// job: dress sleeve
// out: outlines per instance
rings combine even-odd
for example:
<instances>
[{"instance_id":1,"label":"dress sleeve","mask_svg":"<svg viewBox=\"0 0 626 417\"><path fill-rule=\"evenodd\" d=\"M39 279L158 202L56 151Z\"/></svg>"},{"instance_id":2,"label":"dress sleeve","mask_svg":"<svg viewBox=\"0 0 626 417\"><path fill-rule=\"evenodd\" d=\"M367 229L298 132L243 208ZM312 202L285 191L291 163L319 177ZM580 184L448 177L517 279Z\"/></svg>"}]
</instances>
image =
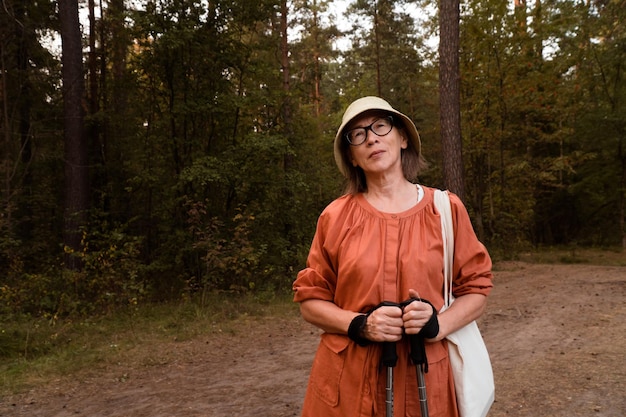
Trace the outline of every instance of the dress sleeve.
<instances>
[{"instance_id":1,"label":"dress sleeve","mask_svg":"<svg viewBox=\"0 0 626 417\"><path fill-rule=\"evenodd\" d=\"M294 302L301 302L310 299L319 299L333 302L335 293L337 279L336 268L332 258L327 249L327 245L328 234L330 227L330 217L327 213L323 213L319 217L316 230L308 256L307 260L306 267L298 273L297 277L293 284L294 298Z\"/></svg>"},{"instance_id":2,"label":"dress sleeve","mask_svg":"<svg viewBox=\"0 0 626 417\"><path fill-rule=\"evenodd\" d=\"M486 248L478 239L475 233L467 211L460 199L455 195L451 193L450 197L452 213L454 225L455 247L453 274L454 272L453 289L453 293L455 297L462 296L466 294L482 294L486 296L489 294L493 286L492 277L492 264L490 256Z\"/></svg>"}]
</instances>

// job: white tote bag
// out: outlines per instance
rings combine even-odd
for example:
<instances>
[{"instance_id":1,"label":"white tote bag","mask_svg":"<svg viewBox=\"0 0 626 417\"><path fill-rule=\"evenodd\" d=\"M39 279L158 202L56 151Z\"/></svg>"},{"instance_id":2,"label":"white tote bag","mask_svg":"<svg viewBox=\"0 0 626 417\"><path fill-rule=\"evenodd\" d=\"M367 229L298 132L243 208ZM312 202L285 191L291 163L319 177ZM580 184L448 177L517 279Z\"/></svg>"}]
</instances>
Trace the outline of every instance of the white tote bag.
<instances>
[{"instance_id":1,"label":"white tote bag","mask_svg":"<svg viewBox=\"0 0 626 417\"><path fill-rule=\"evenodd\" d=\"M476 322L472 322L447 336L448 342L450 364L453 372L458 406L461 417L485 417L494 401L495 389L492 367L487 349ZM454 300L452 293L452 280L454 245L454 236L449 196L446 191L436 190L434 199L436 207L441 217L444 254L444 304L442 312L451 305Z\"/></svg>"}]
</instances>

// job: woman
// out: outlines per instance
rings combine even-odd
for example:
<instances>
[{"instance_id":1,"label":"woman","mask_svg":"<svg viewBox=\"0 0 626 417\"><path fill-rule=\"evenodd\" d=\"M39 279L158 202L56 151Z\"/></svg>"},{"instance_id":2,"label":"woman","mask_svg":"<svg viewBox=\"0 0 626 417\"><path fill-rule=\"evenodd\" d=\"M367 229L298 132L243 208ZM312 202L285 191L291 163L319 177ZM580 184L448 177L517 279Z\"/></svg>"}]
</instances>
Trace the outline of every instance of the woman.
<instances>
[{"instance_id":1,"label":"woman","mask_svg":"<svg viewBox=\"0 0 626 417\"><path fill-rule=\"evenodd\" d=\"M457 196L450 194L455 236L454 271L454 304L443 313L437 314L443 305L443 252L440 217L433 205L434 189L411 183L424 166L418 132L412 121L379 97L365 97L353 102L346 110L334 141L335 159L340 171L348 180L347 193L329 204L320 216L305 269L299 272L293 286L304 319L324 330L313 364L303 408L302 417L323 417L381 416L385 415L386 375L381 365L381 342L396 342L398 359L394 371L394 415L399 416L420 416L415 366L411 363L409 337L424 329L428 367L426 386L430 416L458 416L445 336L482 315L492 285L491 260L484 246L477 240L465 208Z\"/></svg>"}]
</instances>

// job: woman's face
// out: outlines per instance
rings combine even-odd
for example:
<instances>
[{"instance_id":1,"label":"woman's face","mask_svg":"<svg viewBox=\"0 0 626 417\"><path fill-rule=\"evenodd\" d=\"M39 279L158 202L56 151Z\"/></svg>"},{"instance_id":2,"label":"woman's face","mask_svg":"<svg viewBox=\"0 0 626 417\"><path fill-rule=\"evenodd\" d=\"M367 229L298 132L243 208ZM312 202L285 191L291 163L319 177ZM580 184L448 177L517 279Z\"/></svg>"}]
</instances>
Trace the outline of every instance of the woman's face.
<instances>
[{"instance_id":1,"label":"woman's face","mask_svg":"<svg viewBox=\"0 0 626 417\"><path fill-rule=\"evenodd\" d=\"M352 136L356 139L352 143L356 143L363 139L362 134L366 135L364 142L358 145L349 145L352 166L359 166L364 172L366 177L374 175L387 175L395 172L402 176L401 154L401 150L407 148L408 144L406 137L396 126L392 126L388 133L379 136L374 132L383 133L388 129L387 123L389 123L388 114L377 113L357 117L347 128L345 132L352 132ZM365 128L365 130L361 129L354 131L359 128Z\"/></svg>"}]
</instances>

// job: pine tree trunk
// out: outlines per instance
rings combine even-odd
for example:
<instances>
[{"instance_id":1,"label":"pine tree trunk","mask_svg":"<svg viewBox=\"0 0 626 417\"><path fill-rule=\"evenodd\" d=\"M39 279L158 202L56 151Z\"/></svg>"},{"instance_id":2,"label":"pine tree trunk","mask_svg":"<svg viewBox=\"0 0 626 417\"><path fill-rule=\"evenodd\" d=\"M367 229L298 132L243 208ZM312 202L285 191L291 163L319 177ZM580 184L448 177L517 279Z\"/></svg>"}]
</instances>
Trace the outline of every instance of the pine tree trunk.
<instances>
[{"instance_id":1,"label":"pine tree trunk","mask_svg":"<svg viewBox=\"0 0 626 417\"><path fill-rule=\"evenodd\" d=\"M288 141L292 141L292 122L290 80L289 51L288 34L288 9L287 0L281 0L280 24L281 38L281 68L283 79L283 88L284 98L282 108L282 117L284 125L284 131L287 136ZM292 167L294 161L291 153L284 154L284 166L286 171Z\"/></svg>"},{"instance_id":2,"label":"pine tree trunk","mask_svg":"<svg viewBox=\"0 0 626 417\"><path fill-rule=\"evenodd\" d=\"M83 102L85 95L85 84L83 70L81 35L78 14L78 0L59 0L59 17L61 30L62 48L63 110L64 115L65 171L64 243L65 249L65 266L70 270L80 270L81 264L79 255L82 251L81 236L82 230L86 224L86 211L88 207L88 183L87 148L84 130L84 111Z\"/></svg>"},{"instance_id":3,"label":"pine tree trunk","mask_svg":"<svg viewBox=\"0 0 626 417\"><path fill-rule=\"evenodd\" d=\"M440 72L440 117L444 183L445 187L455 193L462 199L464 198L464 172L462 156L462 144L460 114L460 81L459 58L459 23L460 17L459 0L440 0L440 41L439 46Z\"/></svg>"}]
</instances>

